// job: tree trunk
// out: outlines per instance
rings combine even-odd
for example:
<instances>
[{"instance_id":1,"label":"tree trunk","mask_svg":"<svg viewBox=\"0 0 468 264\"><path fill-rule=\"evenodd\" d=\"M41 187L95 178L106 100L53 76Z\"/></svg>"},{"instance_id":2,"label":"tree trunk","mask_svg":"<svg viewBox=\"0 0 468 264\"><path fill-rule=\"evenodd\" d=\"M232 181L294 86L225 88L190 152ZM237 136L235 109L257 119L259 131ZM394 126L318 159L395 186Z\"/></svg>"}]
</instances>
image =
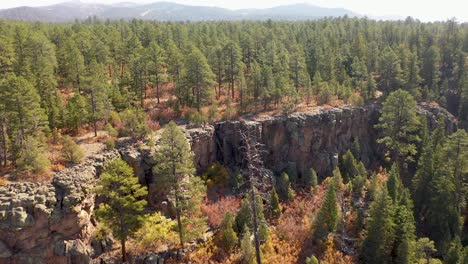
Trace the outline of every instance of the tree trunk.
<instances>
[{"instance_id":1,"label":"tree trunk","mask_svg":"<svg viewBox=\"0 0 468 264\"><path fill-rule=\"evenodd\" d=\"M251 187L251 203L253 215L254 232L254 239L256 252L256 256L257 264L261 264L260 242L259 240L258 233L258 222L257 211L255 195L255 187L254 187L252 182L250 183Z\"/></svg>"},{"instance_id":2,"label":"tree trunk","mask_svg":"<svg viewBox=\"0 0 468 264\"><path fill-rule=\"evenodd\" d=\"M127 261L126 254L126 243L125 239L122 239L121 242L121 246L122 262L126 263L125 262Z\"/></svg>"},{"instance_id":3,"label":"tree trunk","mask_svg":"<svg viewBox=\"0 0 468 264\"><path fill-rule=\"evenodd\" d=\"M156 79L156 92L157 100L157 104L160 104L160 93L159 80L159 76L157 72Z\"/></svg>"},{"instance_id":4,"label":"tree trunk","mask_svg":"<svg viewBox=\"0 0 468 264\"><path fill-rule=\"evenodd\" d=\"M3 122L2 121L1 129L0 134L1 132L2 146L2 159L3 167L6 167L7 163L7 148L5 132L5 126Z\"/></svg>"}]
</instances>

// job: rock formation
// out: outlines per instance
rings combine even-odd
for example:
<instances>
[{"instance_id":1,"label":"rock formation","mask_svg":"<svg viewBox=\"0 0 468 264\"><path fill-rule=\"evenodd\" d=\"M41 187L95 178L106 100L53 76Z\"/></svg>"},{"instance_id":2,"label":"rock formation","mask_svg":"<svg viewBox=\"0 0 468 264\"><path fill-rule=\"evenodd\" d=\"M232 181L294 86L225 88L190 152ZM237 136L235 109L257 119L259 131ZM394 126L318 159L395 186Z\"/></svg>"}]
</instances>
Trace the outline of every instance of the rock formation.
<instances>
[{"instance_id":1,"label":"rock formation","mask_svg":"<svg viewBox=\"0 0 468 264\"><path fill-rule=\"evenodd\" d=\"M92 217L95 204L95 197L92 190L105 162L120 156L134 168L140 182L150 187L150 201L156 197L151 194L151 187L155 180L151 170L153 163L150 150L138 150L132 147L123 147L118 150L108 151L85 161L84 163L57 173L51 183L12 183L0 187L0 264L41 263L89 263L92 259L110 248L110 241L101 241L93 240L94 224ZM359 141L361 148L360 157L367 165L382 158L383 148L375 143L378 133L374 128L379 116L379 107L375 105L364 107L348 107L321 109L312 112L262 118L248 121L235 121L223 122L198 128L187 129L187 134L190 139L195 156L195 163L198 173L203 172L212 162L219 162L232 169L243 167L242 153L239 149L240 138L239 130L247 130L258 138L264 146L264 160L266 167L277 173L287 170L296 172L299 177L312 166L322 176L329 175L340 154L350 148L355 140ZM431 128L435 127L437 118L441 115L445 118L447 131L452 132L456 129L456 119L444 109L423 103L419 108L419 113L426 117Z\"/></svg>"}]
</instances>

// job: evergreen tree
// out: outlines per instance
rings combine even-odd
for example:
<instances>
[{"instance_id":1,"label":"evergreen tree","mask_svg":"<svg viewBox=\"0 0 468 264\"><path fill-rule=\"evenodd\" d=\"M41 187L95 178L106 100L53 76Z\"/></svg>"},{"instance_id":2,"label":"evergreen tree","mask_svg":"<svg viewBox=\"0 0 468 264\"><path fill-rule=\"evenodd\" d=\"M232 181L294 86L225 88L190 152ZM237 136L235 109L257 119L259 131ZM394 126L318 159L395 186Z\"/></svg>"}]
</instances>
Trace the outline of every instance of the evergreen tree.
<instances>
[{"instance_id":1,"label":"evergreen tree","mask_svg":"<svg viewBox=\"0 0 468 264\"><path fill-rule=\"evenodd\" d=\"M361 86L361 95L365 102L367 102L374 99L375 97L377 86L373 77L372 74L369 74L367 78L365 83Z\"/></svg>"},{"instance_id":2,"label":"evergreen tree","mask_svg":"<svg viewBox=\"0 0 468 264\"><path fill-rule=\"evenodd\" d=\"M234 222L234 216L229 212L224 215L224 217L220 227L220 229L218 232L217 241L218 245L228 252L232 251L237 244L238 242L238 237L233 228Z\"/></svg>"},{"instance_id":3,"label":"evergreen tree","mask_svg":"<svg viewBox=\"0 0 468 264\"><path fill-rule=\"evenodd\" d=\"M99 65L94 60L89 67L86 73L82 79L82 90L88 94L89 99L89 103L88 105L90 109L87 111L89 114L89 121L93 123L94 132L94 136L97 137L97 125L99 121L104 121L109 118L112 107L108 99L107 89L105 81L105 75L103 71L103 65Z\"/></svg>"},{"instance_id":4,"label":"evergreen tree","mask_svg":"<svg viewBox=\"0 0 468 264\"><path fill-rule=\"evenodd\" d=\"M257 263L255 259L255 250L252 244L251 235L251 231L247 228L246 227L243 233L242 239L240 243L241 244L242 258L242 264L255 264Z\"/></svg>"},{"instance_id":5,"label":"evergreen tree","mask_svg":"<svg viewBox=\"0 0 468 264\"><path fill-rule=\"evenodd\" d=\"M156 165L153 169L154 173L159 176L156 185L162 190L166 190L168 199L175 209L180 243L182 248L184 247L184 242L193 237L199 235L199 231L205 227L204 221L195 221L201 219L200 214L200 204L204 194L205 188L201 182L201 180L193 175L195 171L193 163L193 155L191 151L190 146L184 134L181 130L174 122L171 122L165 126L155 156Z\"/></svg>"},{"instance_id":6,"label":"evergreen tree","mask_svg":"<svg viewBox=\"0 0 468 264\"><path fill-rule=\"evenodd\" d=\"M143 198L148 194L146 187L142 187L138 182L138 178L134 174L133 169L124 161L120 159L116 159L106 164L104 171L101 175L98 183L97 194L103 197L104 201L95 212L99 220L112 231L114 237L121 241L122 261L126 263L126 242L129 236L135 233L144 223L144 209L147 203Z\"/></svg>"},{"instance_id":7,"label":"evergreen tree","mask_svg":"<svg viewBox=\"0 0 468 264\"><path fill-rule=\"evenodd\" d=\"M226 63L225 67L225 72L229 85L231 97L233 100L235 97L234 88L236 79L239 78L238 74L241 67L241 51L237 43L230 40L223 48L224 56L224 62Z\"/></svg>"},{"instance_id":8,"label":"evergreen tree","mask_svg":"<svg viewBox=\"0 0 468 264\"><path fill-rule=\"evenodd\" d=\"M322 205L314 221L313 237L317 240L324 241L330 232L335 232L338 225L339 217L339 210L337 200L337 188L335 183L330 182L327 189Z\"/></svg>"},{"instance_id":9,"label":"evergreen tree","mask_svg":"<svg viewBox=\"0 0 468 264\"><path fill-rule=\"evenodd\" d=\"M76 164L82 161L85 155L84 152L79 145L75 143L75 142L70 136L66 135L62 138L62 146L63 144L62 151L62 156L64 160L68 163Z\"/></svg>"},{"instance_id":10,"label":"evergreen tree","mask_svg":"<svg viewBox=\"0 0 468 264\"><path fill-rule=\"evenodd\" d=\"M312 168L311 167L307 174L306 172L304 175L304 183L306 187L306 188L310 189L311 187L315 188L318 184L318 177L316 171Z\"/></svg>"},{"instance_id":11,"label":"evergreen tree","mask_svg":"<svg viewBox=\"0 0 468 264\"><path fill-rule=\"evenodd\" d=\"M24 171L28 171L37 174L44 173L48 171L51 164L47 156L47 152L45 146L41 143L40 139L36 138L33 136L27 136L19 152L19 156L16 164L18 169Z\"/></svg>"},{"instance_id":12,"label":"evergreen tree","mask_svg":"<svg viewBox=\"0 0 468 264\"><path fill-rule=\"evenodd\" d=\"M457 236L450 244L450 246L444 258L444 264L462 264L464 251L463 253L463 247L459 238Z\"/></svg>"},{"instance_id":13,"label":"evergreen tree","mask_svg":"<svg viewBox=\"0 0 468 264\"><path fill-rule=\"evenodd\" d=\"M281 199L281 200L286 201L291 200L293 197L293 192L291 186L291 185L288 174L286 173L282 173L280 177L278 178L277 187L278 193Z\"/></svg>"},{"instance_id":14,"label":"evergreen tree","mask_svg":"<svg viewBox=\"0 0 468 264\"><path fill-rule=\"evenodd\" d=\"M341 168L342 173L343 171L343 178L344 182L347 182L351 180L356 176L358 175L358 173L357 168L358 164L351 151L349 150L348 149L342 157Z\"/></svg>"},{"instance_id":15,"label":"evergreen tree","mask_svg":"<svg viewBox=\"0 0 468 264\"><path fill-rule=\"evenodd\" d=\"M271 216L274 218L279 218L279 217L281 214L281 207L279 201L279 197L274 187L272 191L271 190L270 200L270 204Z\"/></svg>"},{"instance_id":16,"label":"evergreen tree","mask_svg":"<svg viewBox=\"0 0 468 264\"><path fill-rule=\"evenodd\" d=\"M403 85L402 70L400 65L400 61L398 57L395 53L390 47L386 47L383 51L380 57L379 62L379 68L380 78L379 87L383 92L386 97L392 92L398 89Z\"/></svg>"},{"instance_id":17,"label":"evergreen tree","mask_svg":"<svg viewBox=\"0 0 468 264\"><path fill-rule=\"evenodd\" d=\"M186 59L185 67L182 73L183 83L186 89L192 91L192 95L195 99L196 106L198 111L200 112L203 101L210 97L209 96L211 91L211 86L214 82L215 75L213 73L207 62L207 60L203 53L195 47L193 47L191 52Z\"/></svg>"},{"instance_id":18,"label":"evergreen tree","mask_svg":"<svg viewBox=\"0 0 468 264\"><path fill-rule=\"evenodd\" d=\"M407 189L401 195L401 199L400 204L396 206L395 219L396 228L395 235L396 233L394 249L396 249L395 263L403 263L407 264L414 263L416 259L416 239L415 224L412 209L412 202L410 198Z\"/></svg>"},{"instance_id":19,"label":"evergreen tree","mask_svg":"<svg viewBox=\"0 0 468 264\"><path fill-rule=\"evenodd\" d=\"M87 105L84 97L79 94L80 93L75 93L67 102L64 112L64 116L66 127L73 130L77 132L80 127L85 124L88 120L88 114Z\"/></svg>"},{"instance_id":20,"label":"evergreen tree","mask_svg":"<svg viewBox=\"0 0 468 264\"><path fill-rule=\"evenodd\" d=\"M400 177L399 170L396 164L397 163L394 163L391 168L389 174L389 178L387 182L388 193L389 195L395 203L399 203L402 194L403 186Z\"/></svg>"},{"instance_id":21,"label":"evergreen tree","mask_svg":"<svg viewBox=\"0 0 468 264\"><path fill-rule=\"evenodd\" d=\"M422 79L420 76L419 71L420 73L419 67L417 53L412 53L409 64L408 73L408 78L407 82L405 86L405 89L416 98L420 98L420 91L419 91Z\"/></svg>"},{"instance_id":22,"label":"evergreen tree","mask_svg":"<svg viewBox=\"0 0 468 264\"><path fill-rule=\"evenodd\" d=\"M22 77L18 77L13 74L8 74L0 83L0 90L2 90L2 99L5 113L8 118L7 127L7 131L9 139L12 145L12 152L14 161L17 158L27 137L39 132L44 131L48 126L47 117L40 105L40 97L29 81Z\"/></svg>"},{"instance_id":23,"label":"evergreen tree","mask_svg":"<svg viewBox=\"0 0 468 264\"><path fill-rule=\"evenodd\" d=\"M421 73L423 80L423 85L427 87L435 97L430 97L430 99L438 100L442 94L441 94L438 86L440 78L439 66L440 62L440 56L439 51L435 45L430 45L424 53L422 66Z\"/></svg>"},{"instance_id":24,"label":"evergreen tree","mask_svg":"<svg viewBox=\"0 0 468 264\"><path fill-rule=\"evenodd\" d=\"M389 95L383 104L383 108L379 120L379 124L375 127L382 129L383 134L383 138L378 139L378 143L383 143L391 152L391 157L397 164L400 168L406 160L413 160L413 156L417 153L415 142L419 141L419 137L415 133L419 126L419 120L416 114L416 102L412 96L406 91L399 89Z\"/></svg>"},{"instance_id":25,"label":"evergreen tree","mask_svg":"<svg viewBox=\"0 0 468 264\"><path fill-rule=\"evenodd\" d=\"M159 105L160 101L160 86L163 80L164 70L163 66L165 63L165 56L164 52L160 46L153 40L147 50L147 56L150 62L149 69L151 82L155 85L157 102Z\"/></svg>"},{"instance_id":26,"label":"evergreen tree","mask_svg":"<svg viewBox=\"0 0 468 264\"><path fill-rule=\"evenodd\" d=\"M395 213L395 209L392 201L385 188L377 195L376 200L371 203L369 213L369 217L366 219L367 225L365 238L362 245L361 256L365 263L392 263L392 251L395 239L395 235L396 226L393 219Z\"/></svg>"},{"instance_id":27,"label":"evergreen tree","mask_svg":"<svg viewBox=\"0 0 468 264\"><path fill-rule=\"evenodd\" d=\"M239 237L246 228L250 230L254 228L253 221L253 217L252 208L250 202L251 202L250 193L242 199L240 208L236 216L235 221L235 229ZM256 197L257 215L259 226L259 240L265 242L268 234L264 231L267 231L266 220L265 221L264 211L262 203L262 198L259 196Z\"/></svg>"},{"instance_id":28,"label":"evergreen tree","mask_svg":"<svg viewBox=\"0 0 468 264\"><path fill-rule=\"evenodd\" d=\"M82 79L82 76L84 72L85 68L84 62L84 58L77 46L75 42L69 37L65 42L62 49L60 51L59 57L61 58L59 66L60 66L63 73L66 77L66 81L71 84L76 88L80 91L80 87Z\"/></svg>"}]
</instances>

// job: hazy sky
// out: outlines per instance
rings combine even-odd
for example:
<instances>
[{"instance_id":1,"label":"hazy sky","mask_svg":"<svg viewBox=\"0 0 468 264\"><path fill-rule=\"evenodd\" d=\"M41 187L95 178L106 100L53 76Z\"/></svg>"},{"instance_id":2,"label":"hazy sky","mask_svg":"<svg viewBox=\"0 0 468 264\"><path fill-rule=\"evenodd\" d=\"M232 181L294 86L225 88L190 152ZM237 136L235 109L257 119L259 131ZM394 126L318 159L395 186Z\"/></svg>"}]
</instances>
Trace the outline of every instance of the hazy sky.
<instances>
[{"instance_id":1,"label":"hazy sky","mask_svg":"<svg viewBox=\"0 0 468 264\"><path fill-rule=\"evenodd\" d=\"M385 16L394 16L405 17L409 15L424 21L439 20L444 20L452 17L456 17L458 21L463 21L468 22L468 0L168 0L168 1L192 5L203 5L224 7L232 9L249 8L262 8L294 3L308 3L326 7L343 7L364 15L384 17ZM62 2L65 0L0 0L0 8L7 8L24 5L33 6L48 5ZM159 1L157 0L80 0L84 2L113 3L124 2L147 3Z\"/></svg>"}]
</instances>

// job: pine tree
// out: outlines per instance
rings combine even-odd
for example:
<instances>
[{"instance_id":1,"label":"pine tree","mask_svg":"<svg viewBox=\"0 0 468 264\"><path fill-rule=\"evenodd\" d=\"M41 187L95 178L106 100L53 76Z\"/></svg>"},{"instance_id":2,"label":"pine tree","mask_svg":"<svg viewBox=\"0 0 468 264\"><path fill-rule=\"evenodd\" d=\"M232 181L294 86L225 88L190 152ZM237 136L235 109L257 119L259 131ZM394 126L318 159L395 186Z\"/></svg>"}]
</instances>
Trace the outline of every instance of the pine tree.
<instances>
[{"instance_id":1,"label":"pine tree","mask_svg":"<svg viewBox=\"0 0 468 264\"><path fill-rule=\"evenodd\" d=\"M202 104L209 96L211 92L212 84L214 84L215 75L213 73L207 62L206 58L200 50L195 47L193 47L191 52L186 59L185 67L182 73L183 83L185 87L184 89L192 91L192 95L195 99L195 104L199 112L200 112Z\"/></svg>"},{"instance_id":2,"label":"pine tree","mask_svg":"<svg viewBox=\"0 0 468 264\"><path fill-rule=\"evenodd\" d=\"M175 209L180 243L183 249L186 238L191 238L198 235L198 231L204 228L205 224L204 221L196 221L201 219L200 213L200 203L205 193L205 188L200 179L194 176L193 154L187 139L182 131L174 122L169 122L164 128L155 157L156 164L152 171L158 176L157 187L167 191L167 197ZM187 230L189 226L192 230Z\"/></svg>"},{"instance_id":3,"label":"pine tree","mask_svg":"<svg viewBox=\"0 0 468 264\"><path fill-rule=\"evenodd\" d=\"M391 157L397 164L401 168L405 161L414 159L412 158L417 152L415 142L419 141L419 136L415 133L417 130L420 122L416 114L416 102L412 96L406 91L399 89L389 95L383 104L383 108L379 120L379 124L375 127L382 129L383 134L383 138L378 139L377 143L383 143L391 152Z\"/></svg>"},{"instance_id":4,"label":"pine tree","mask_svg":"<svg viewBox=\"0 0 468 264\"><path fill-rule=\"evenodd\" d=\"M286 173L282 173L280 177L278 178L277 187L278 193L282 201L287 201L293 198L293 192L291 186L291 185L288 174Z\"/></svg>"},{"instance_id":5,"label":"pine tree","mask_svg":"<svg viewBox=\"0 0 468 264\"><path fill-rule=\"evenodd\" d=\"M47 117L40 105L40 97L29 81L22 77L18 77L13 74L8 74L0 83L0 90L2 90L2 98L5 114L8 116L7 129L9 139L12 144L12 152L14 161L18 156L20 151L27 137L39 132L44 131L48 126Z\"/></svg>"},{"instance_id":6,"label":"pine tree","mask_svg":"<svg viewBox=\"0 0 468 264\"><path fill-rule=\"evenodd\" d=\"M304 175L304 183L306 188L309 189L312 187L315 188L318 184L318 177L316 171L312 168L311 167L307 174L306 172Z\"/></svg>"},{"instance_id":7,"label":"pine tree","mask_svg":"<svg viewBox=\"0 0 468 264\"><path fill-rule=\"evenodd\" d=\"M434 98L429 98L436 100L440 99L441 94L438 86L439 85L440 75L439 69L440 65L440 56L438 48L434 45L430 45L424 53L422 66L421 73L423 80L423 85L427 87L433 94Z\"/></svg>"},{"instance_id":8,"label":"pine tree","mask_svg":"<svg viewBox=\"0 0 468 264\"><path fill-rule=\"evenodd\" d=\"M335 232L338 225L339 217L339 210L337 200L337 188L335 183L330 182L327 189L322 205L314 221L313 237L317 240L324 241L330 232Z\"/></svg>"},{"instance_id":9,"label":"pine tree","mask_svg":"<svg viewBox=\"0 0 468 264\"><path fill-rule=\"evenodd\" d=\"M224 62L226 63L225 67L225 72L229 85L231 97L233 100L235 97L234 88L236 79L239 78L238 74L241 67L241 52L239 47L237 43L233 41L229 41L223 48L224 56Z\"/></svg>"},{"instance_id":10,"label":"pine tree","mask_svg":"<svg viewBox=\"0 0 468 264\"><path fill-rule=\"evenodd\" d=\"M397 163L394 163L391 168L389 173L389 177L387 183L388 193L389 195L395 203L399 203L402 194L403 186L400 177L399 170L396 164Z\"/></svg>"},{"instance_id":11,"label":"pine tree","mask_svg":"<svg viewBox=\"0 0 468 264\"><path fill-rule=\"evenodd\" d=\"M232 251L237 244L238 242L238 237L233 228L234 224L234 216L229 212L224 215L224 217L220 227L220 229L218 232L217 241L218 245L228 252Z\"/></svg>"},{"instance_id":12,"label":"pine tree","mask_svg":"<svg viewBox=\"0 0 468 264\"><path fill-rule=\"evenodd\" d=\"M369 73L366 82L362 87L364 88L362 89L361 90L361 95L366 102L374 99L376 94L377 86L374 79L373 75Z\"/></svg>"},{"instance_id":13,"label":"pine tree","mask_svg":"<svg viewBox=\"0 0 468 264\"><path fill-rule=\"evenodd\" d=\"M444 264L462 264L464 251L463 253L463 247L459 238L457 236L451 243L446 255L444 257Z\"/></svg>"},{"instance_id":14,"label":"pine tree","mask_svg":"<svg viewBox=\"0 0 468 264\"><path fill-rule=\"evenodd\" d=\"M412 202L409 196L409 193L406 189L401 195L401 199L400 204L396 207L395 218L396 229L395 233L396 235L394 248L396 249L395 263L407 264L414 263L416 259L416 240L415 223L412 210Z\"/></svg>"},{"instance_id":15,"label":"pine tree","mask_svg":"<svg viewBox=\"0 0 468 264\"><path fill-rule=\"evenodd\" d=\"M380 57L379 62L379 68L380 78L379 87L383 92L386 97L393 91L399 89L403 85L402 70L400 65L400 61L398 57L395 53L390 47L386 47L383 51Z\"/></svg>"},{"instance_id":16,"label":"pine tree","mask_svg":"<svg viewBox=\"0 0 468 264\"><path fill-rule=\"evenodd\" d=\"M150 63L149 67L150 77L151 82L155 85L157 102L159 105L160 101L160 86L163 80L164 70L163 66L165 63L165 57L164 50L158 45L156 41L152 41L148 48L146 56L147 56Z\"/></svg>"},{"instance_id":17,"label":"pine tree","mask_svg":"<svg viewBox=\"0 0 468 264\"><path fill-rule=\"evenodd\" d=\"M365 263L392 263L392 257L391 255L395 239L395 231L396 227L393 218L395 211L393 203L385 188L377 195L376 200L371 203L371 206L369 212L369 216L366 220L367 224L366 232L367 232L361 248L361 257Z\"/></svg>"},{"instance_id":18,"label":"pine tree","mask_svg":"<svg viewBox=\"0 0 468 264\"><path fill-rule=\"evenodd\" d=\"M347 182L351 180L356 176L358 175L358 173L357 168L358 164L354 156L350 150L347 150L343 156L342 157L341 167L341 171L343 171L343 178L344 182Z\"/></svg>"},{"instance_id":19,"label":"pine tree","mask_svg":"<svg viewBox=\"0 0 468 264\"><path fill-rule=\"evenodd\" d=\"M97 137L97 125L99 121L104 121L109 118L112 107L108 99L107 87L106 85L105 74L103 70L105 66L100 65L93 61L91 63L82 79L81 90L87 93L89 110L87 111L89 114L89 121L92 122L94 130L94 136Z\"/></svg>"},{"instance_id":20,"label":"pine tree","mask_svg":"<svg viewBox=\"0 0 468 264\"><path fill-rule=\"evenodd\" d=\"M80 87L82 80L82 76L84 72L85 68L84 63L84 58L82 54L76 45L76 43L69 37L65 42L62 49L59 52L59 57L61 58L59 66L63 73L66 77L66 81L71 84L76 88L80 91Z\"/></svg>"},{"instance_id":21,"label":"pine tree","mask_svg":"<svg viewBox=\"0 0 468 264\"><path fill-rule=\"evenodd\" d=\"M84 124L88 121L88 116L87 105L85 100L83 96L78 93L77 92L74 96L69 99L65 108L64 112L64 116L66 127L75 131L76 131Z\"/></svg>"},{"instance_id":22,"label":"pine tree","mask_svg":"<svg viewBox=\"0 0 468 264\"><path fill-rule=\"evenodd\" d=\"M62 156L64 160L68 163L76 164L82 161L85 155L84 152L79 145L75 143L75 142L70 136L66 135L62 138L62 146L63 144L62 151Z\"/></svg>"},{"instance_id":23,"label":"pine tree","mask_svg":"<svg viewBox=\"0 0 468 264\"><path fill-rule=\"evenodd\" d=\"M126 242L129 236L135 233L144 223L144 209L147 203L143 198L148 194L147 188L142 186L138 183L138 179L134 174L133 169L124 161L120 159L116 159L106 164L104 171L101 175L98 183L97 194L103 197L104 201L95 212L99 220L112 231L114 237L121 241L122 261L126 263Z\"/></svg>"},{"instance_id":24,"label":"pine tree","mask_svg":"<svg viewBox=\"0 0 468 264\"><path fill-rule=\"evenodd\" d=\"M47 152L46 147L42 144L40 139L33 136L27 136L21 147L17 161L17 169L24 171L29 171L36 174L44 173L48 172L49 168L52 165L47 156Z\"/></svg>"},{"instance_id":25,"label":"pine tree","mask_svg":"<svg viewBox=\"0 0 468 264\"><path fill-rule=\"evenodd\" d=\"M239 236L240 236L246 227L250 230L254 228L252 207L251 206L251 198L249 193L244 199L242 199L240 208L236 216L235 221L235 230ZM266 230L266 222L264 214L264 209L262 203L262 198L257 195L256 200L257 211L257 215L259 226L259 230L261 229ZM265 232L259 232L259 241L266 241L267 235Z\"/></svg>"},{"instance_id":26,"label":"pine tree","mask_svg":"<svg viewBox=\"0 0 468 264\"><path fill-rule=\"evenodd\" d=\"M411 54L408 75L408 79L405 88L408 91L416 98L420 98L420 91L419 91L422 79L420 76L419 71L420 73L419 67L417 53L415 52Z\"/></svg>"},{"instance_id":27,"label":"pine tree","mask_svg":"<svg viewBox=\"0 0 468 264\"><path fill-rule=\"evenodd\" d=\"M273 188L271 192L270 199L270 206L271 216L274 218L279 218L279 217L281 214L281 207L279 202L279 198L275 188Z\"/></svg>"},{"instance_id":28,"label":"pine tree","mask_svg":"<svg viewBox=\"0 0 468 264\"><path fill-rule=\"evenodd\" d=\"M243 235L240 245L241 243L242 259L242 264L255 264L257 263L255 259L255 250L252 244L251 235L250 230L246 227L244 233L243 231Z\"/></svg>"}]
</instances>

